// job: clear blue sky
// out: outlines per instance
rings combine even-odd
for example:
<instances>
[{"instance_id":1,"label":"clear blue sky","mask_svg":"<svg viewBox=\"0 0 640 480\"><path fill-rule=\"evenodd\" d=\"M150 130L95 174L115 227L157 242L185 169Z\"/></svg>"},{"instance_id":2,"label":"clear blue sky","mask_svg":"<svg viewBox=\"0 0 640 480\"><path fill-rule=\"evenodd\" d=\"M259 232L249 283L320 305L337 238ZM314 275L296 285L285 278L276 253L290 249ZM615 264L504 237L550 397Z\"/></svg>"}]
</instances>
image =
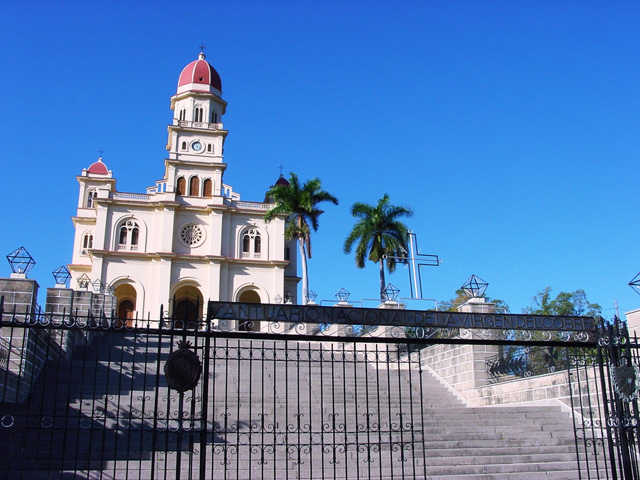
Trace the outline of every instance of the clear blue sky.
<instances>
[{"instance_id":1,"label":"clear blue sky","mask_svg":"<svg viewBox=\"0 0 640 480\"><path fill-rule=\"evenodd\" d=\"M353 258L342 253L342 244L352 224L349 209L356 200L373 203L386 192L394 203L413 207L416 215L407 223L417 233L421 252L439 254L445 263L423 273L425 296L445 300L473 273L489 282L488 295L503 299L518 313L538 291L550 285L555 293L582 288L612 316L614 299L623 311L640 308L640 299L627 284L640 269L638 200L640 144L640 2L538 1L487 2L469 1L327 1L319 2L165 2L93 1L5 3L0 21L0 69L2 150L0 254L5 255L23 244L38 262L31 274L43 288L54 285L50 271L72 260L72 225L79 187L74 177L96 160L100 147L121 191L142 192L163 175L167 125L171 120L169 101L182 68L195 58L203 41L208 59L221 75L228 111L223 120L230 133L225 147L226 181L247 200L260 200L278 175L280 163L304 179L318 175L325 188L340 199L339 207L327 206L316 235L310 267L311 289L328 300L343 286L352 293L352 299L375 298L378 284L376 265L357 271ZM409 297L408 273L401 269L387 278ZM8 276L10 267L5 263L0 274Z\"/></svg>"}]
</instances>

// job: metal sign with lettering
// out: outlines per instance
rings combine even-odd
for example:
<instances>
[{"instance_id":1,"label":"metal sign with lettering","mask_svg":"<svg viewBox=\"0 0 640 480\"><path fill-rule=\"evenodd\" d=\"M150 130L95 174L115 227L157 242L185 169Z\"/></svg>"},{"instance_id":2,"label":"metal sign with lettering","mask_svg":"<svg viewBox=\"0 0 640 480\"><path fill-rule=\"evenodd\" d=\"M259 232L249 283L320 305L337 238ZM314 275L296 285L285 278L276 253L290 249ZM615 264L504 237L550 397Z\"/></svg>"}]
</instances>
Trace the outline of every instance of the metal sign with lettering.
<instances>
[{"instance_id":1,"label":"metal sign with lettering","mask_svg":"<svg viewBox=\"0 0 640 480\"><path fill-rule=\"evenodd\" d=\"M331 306L276 304L256 304L210 301L207 316L208 320L218 319L223 320L288 322L295 323L324 324L397 326L435 328L452 328L518 330L559 331L594 332L597 327L594 317L578 316L548 316L544 315L481 313L401 310Z\"/></svg>"}]
</instances>

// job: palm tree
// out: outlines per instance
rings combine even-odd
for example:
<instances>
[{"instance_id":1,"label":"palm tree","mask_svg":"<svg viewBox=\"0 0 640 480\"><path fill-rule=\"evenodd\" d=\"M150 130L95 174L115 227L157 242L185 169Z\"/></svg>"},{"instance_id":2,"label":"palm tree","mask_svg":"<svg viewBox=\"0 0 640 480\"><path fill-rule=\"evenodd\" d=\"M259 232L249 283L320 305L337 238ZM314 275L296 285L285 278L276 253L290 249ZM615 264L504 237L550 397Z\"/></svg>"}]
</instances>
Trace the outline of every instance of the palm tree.
<instances>
[{"instance_id":1,"label":"palm tree","mask_svg":"<svg viewBox=\"0 0 640 480\"><path fill-rule=\"evenodd\" d=\"M311 257L311 248L310 225L316 232L318 228L318 217L324 212L316 207L320 202L330 202L336 205L339 204L337 198L322 189L320 180L316 178L307 181L301 186L296 173L290 173L289 182L282 182L271 187L266 196L277 205L265 214L265 221L269 222L278 215L289 215L284 237L288 240L297 239L302 263L302 295L304 304L308 303L309 282L308 278L307 259Z\"/></svg>"},{"instance_id":2,"label":"palm tree","mask_svg":"<svg viewBox=\"0 0 640 480\"><path fill-rule=\"evenodd\" d=\"M385 280L384 263L385 257L389 272L394 272L396 264L395 256L407 254L408 227L398 219L402 217L410 217L414 212L406 207L390 205L389 197L386 193L378 202L376 206L358 202L352 206L351 213L358 220L344 243L344 253L351 253L353 245L357 242L355 253L355 260L358 268L364 268L366 259L379 263L380 275L380 298L384 299Z\"/></svg>"}]
</instances>

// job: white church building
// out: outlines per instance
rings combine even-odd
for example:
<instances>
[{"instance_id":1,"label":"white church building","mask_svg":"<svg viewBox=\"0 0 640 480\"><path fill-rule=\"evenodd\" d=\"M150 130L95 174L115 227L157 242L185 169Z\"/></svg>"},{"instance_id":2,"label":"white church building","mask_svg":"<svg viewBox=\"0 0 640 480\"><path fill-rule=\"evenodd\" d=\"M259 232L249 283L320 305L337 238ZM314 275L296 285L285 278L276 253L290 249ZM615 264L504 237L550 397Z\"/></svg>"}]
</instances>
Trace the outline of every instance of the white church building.
<instances>
[{"instance_id":1,"label":"white church building","mask_svg":"<svg viewBox=\"0 0 640 480\"><path fill-rule=\"evenodd\" d=\"M176 94L171 97L172 122L168 127L168 156L164 163L164 176L144 193L126 193L117 191L115 177L100 158L78 175L79 191L77 214L73 219L75 232L72 264L68 265L72 278L72 288L107 288L115 293L118 318L158 318L161 306L177 318L191 319L203 315L203 306L208 300L237 301L259 303L297 302L297 269L296 248L284 239L285 217L267 223L262 219L270 203L241 201L239 194L222 181L226 165L223 158L224 144L228 132L221 121L228 103L223 100L220 76L201 53L198 59L188 64L180 74ZM277 182L287 182L281 175Z\"/></svg>"}]
</instances>

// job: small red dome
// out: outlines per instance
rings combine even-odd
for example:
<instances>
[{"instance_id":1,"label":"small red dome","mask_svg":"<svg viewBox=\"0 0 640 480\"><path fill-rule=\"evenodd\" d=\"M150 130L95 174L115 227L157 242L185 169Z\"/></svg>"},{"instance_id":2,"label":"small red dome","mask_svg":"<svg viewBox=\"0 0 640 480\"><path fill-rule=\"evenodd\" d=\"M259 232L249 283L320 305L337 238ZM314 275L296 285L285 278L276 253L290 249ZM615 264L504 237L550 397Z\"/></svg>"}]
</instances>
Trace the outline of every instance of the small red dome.
<instances>
[{"instance_id":1,"label":"small red dome","mask_svg":"<svg viewBox=\"0 0 640 480\"><path fill-rule=\"evenodd\" d=\"M289 181L286 180L282 174L281 173L278 179L275 184L276 186L279 185L283 185L287 186L290 185Z\"/></svg>"},{"instance_id":2,"label":"small red dome","mask_svg":"<svg viewBox=\"0 0 640 480\"><path fill-rule=\"evenodd\" d=\"M192 62L187 65L180 74L178 87L192 83L197 84L209 85L222 92L220 75L216 71L205 59L205 55L200 52L198 60Z\"/></svg>"},{"instance_id":3,"label":"small red dome","mask_svg":"<svg viewBox=\"0 0 640 480\"><path fill-rule=\"evenodd\" d=\"M104 163L103 163L101 158L95 162L88 168L87 172L93 174L107 175L108 173L108 169Z\"/></svg>"}]
</instances>

